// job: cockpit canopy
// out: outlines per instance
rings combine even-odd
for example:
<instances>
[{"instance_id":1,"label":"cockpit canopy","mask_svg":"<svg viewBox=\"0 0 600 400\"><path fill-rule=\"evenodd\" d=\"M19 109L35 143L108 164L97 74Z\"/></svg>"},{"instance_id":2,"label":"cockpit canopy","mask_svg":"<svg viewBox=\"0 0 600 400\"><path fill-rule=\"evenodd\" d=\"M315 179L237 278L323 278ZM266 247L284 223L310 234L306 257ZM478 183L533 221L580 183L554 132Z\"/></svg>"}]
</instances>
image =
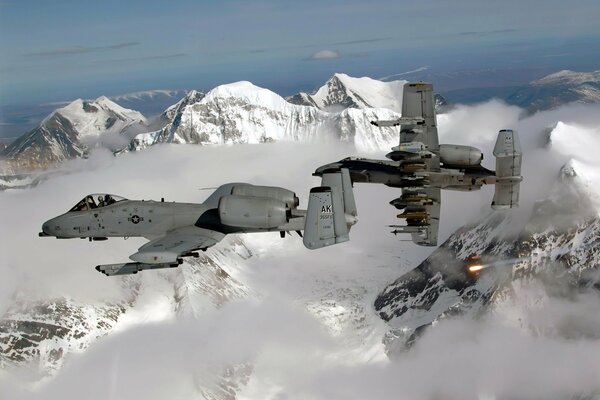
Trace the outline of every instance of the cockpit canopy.
<instances>
[{"instance_id":1,"label":"cockpit canopy","mask_svg":"<svg viewBox=\"0 0 600 400\"><path fill-rule=\"evenodd\" d=\"M69 212L81 211L85 211L110 205L127 199L120 196L113 195L109 194L90 194L77 203Z\"/></svg>"}]
</instances>

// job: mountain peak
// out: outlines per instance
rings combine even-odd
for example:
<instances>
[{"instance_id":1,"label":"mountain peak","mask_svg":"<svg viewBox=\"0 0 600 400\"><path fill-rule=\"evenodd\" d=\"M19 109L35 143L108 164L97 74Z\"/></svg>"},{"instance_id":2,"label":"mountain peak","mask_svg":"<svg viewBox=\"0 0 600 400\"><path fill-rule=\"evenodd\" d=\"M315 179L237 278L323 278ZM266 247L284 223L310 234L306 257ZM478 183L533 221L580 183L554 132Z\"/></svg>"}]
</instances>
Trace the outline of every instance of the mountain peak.
<instances>
[{"instance_id":1,"label":"mountain peak","mask_svg":"<svg viewBox=\"0 0 600 400\"><path fill-rule=\"evenodd\" d=\"M564 181L571 180L575 179L580 176L581 172L580 171L580 162L574 159L570 159L567 163L566 162L560 170L560 179Z\"/></svg>"},{"instance_id":2,"label":"mountain peak","mask_svg":"<svg viewBox=\"0 0 600 400\"><path fill-rule=\"evenodd\" d=\"M600 70L588 72L580 72L569 70L562 70L555 73L550 74L542 78L532 82L532 85L540 86L556 84L569 85L579 85L590 82L600 82Z\"/></svg>"},{"instance_id":3,"label":"mountain peak","mask_svg":"<svg viewBox=\"0 0 600 400\"><path fill-rule=\"evenodd\" d=\"M29 169L51 166L71 158L81 157L92 147L106 147L112 150L117 150L128 144L129 140L128 136L131 132L135 133L146 126L147 122L146 118L139 112L122 107L105 96L92 100L77 99L63 107L55 110L49 115L35 128L13 142L4 150L3 155L11 159L18 168Z\"/></svg>"},{"instance_id":4,"label":"mountain peak","mask_svg":"<svg viewBox=\"0 0 600 400\"><path fill-rule=\"evenodd\" d=\"M191 90L189 90L184 97L187 98L195 98L199 93L199 92L193 89Z\"/></svg>"},{"instance_id":5,"label":"mountain peak","mask_svg":"<svg viewBox=\"0 0 600 400\"><path fill-rule=\"evenodd\" d=\"M386 108L396 112L401 112L403 88L406 81L399 81L383 82L367 77L356 78L342 73L335 73L326 83L313 93L309 94L302 92L288 98L289 101L295 104L316 106L323 110L336 110L344 108Z\"/></svg>"},{"instance_id":6,"label":"mountain peak","mask_svg":"<svg viewBox=\"0 0 600 400\"><path fill-rule=\"evenodd\" d=\"M358 78L353 78L346 74L342 73L334 73L334 75L327 81L337 80L343 83L345 81L347 81L352 79L356 79Z\"/></svg>"},{"instance_id":7,"label":"mountain peak","mask_svg":"<svg viewBox=\"0 0 600 400\"><path fill-rule=\"evenodd\" d=\"M114 103L109 98L103 95L94 100L96 102L102 103L107 102Z\"/></svg>"},{"instance_id":8,"label":"mountain peak","mask_svg":"<svg viewBox=\"0 0 600 400\"><path fill-rule=\"evenodd\" d=\"M591 165L579 160L572 158L561 169L559 175L559 179L564 182L573 183L578 190L585 194L585 196L591 199L598 200L600 199L600 190L598 187L600 183L600 177L595 166Z\"/></svg>"},{"instance_id":9,"label":"mountain peak","mask_svg":"<svg viewBox=\"0 0 600 400\"><path fill-rule=\"evenodd\" d=\"M210 102L220 98L235 98L239 100L243 100L249 103L257 104L261 104L267 107L275 106L276 107L282 106L287 103L286 101L277 94L267 89L259 87L248 81L239 81L237 82L231 83L218 86L207 93L202 102Z\"/></svg>"}]
</instances>

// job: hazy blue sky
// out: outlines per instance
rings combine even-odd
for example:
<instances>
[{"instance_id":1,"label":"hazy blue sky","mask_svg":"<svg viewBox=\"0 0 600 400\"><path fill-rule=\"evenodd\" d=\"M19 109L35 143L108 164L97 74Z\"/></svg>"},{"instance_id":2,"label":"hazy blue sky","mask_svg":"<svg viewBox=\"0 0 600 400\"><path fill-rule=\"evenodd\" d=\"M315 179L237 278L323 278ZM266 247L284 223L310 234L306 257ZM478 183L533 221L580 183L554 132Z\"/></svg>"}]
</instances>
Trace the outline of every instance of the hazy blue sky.
<instances>
[{"instance_id":1,"label":"hazy blue sky","mask_svg":"<svg viewBox=\"0 0 600 400\"><path fill-rule=\"evenodd\" d=\"M62 100L158 88L194 88L205 90L218 84L245 79L285 94L318 86L336 71L358 76L382 77L425 66L437 72L465 69L513 68L518 70L550 66L594 69L600 57L599 29L600 4L598 0L575 1L555 0L535 1L519 0L490 1L472 0L444 1L421 0L343 1L197 1L185 0L163 1L8 0L0 2L0 105ZM330 58L311 59L323 49Z\"/></svg>"}]
</instances>

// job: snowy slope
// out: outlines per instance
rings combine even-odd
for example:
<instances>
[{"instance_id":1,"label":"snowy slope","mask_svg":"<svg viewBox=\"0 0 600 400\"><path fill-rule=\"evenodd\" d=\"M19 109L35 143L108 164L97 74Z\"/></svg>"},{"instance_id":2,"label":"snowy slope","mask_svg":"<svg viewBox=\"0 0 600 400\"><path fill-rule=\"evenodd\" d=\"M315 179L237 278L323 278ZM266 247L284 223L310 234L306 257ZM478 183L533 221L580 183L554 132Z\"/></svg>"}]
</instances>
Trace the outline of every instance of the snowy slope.
<instances>
[{"instance_id":1,"label":"snowy slope","mask_svg":"<svg viewBox=\"0 0 600 400\"><path fill-rule=\"evenodd\" d=\"M122 147L128 143L128 135L145 130L146 118L138 112L124 108L103 96L93 101L76 100L64 107L56 110L42 121L38 127L17 139L1 153L14 164L26 168L36 168L53 165L68 159L84 156L90 148L100 146L114 150Z\"/></svg>"},{"instance_id":2,"label":"snowy slope","mask_svg":"<svg viewBox=\"0 0 600 400\"><path fill-rule=\"evenodd\" d=\"M122 299L108 303L82 303L66 297L39 301L30 301L24 298L17 299L0 319L0 369L23 365L34 365L37 375L30 378L34 380L46 375L50 376L57 373L72 353L81 353L104 336L129 329L143 324L167 321L180 317L193 317L221 307L230 301L246 297L250 290L225 271L237 269L236 265L252 255L241 240L228 237L223 248L213 250L197 259L186 260L177 270L148 275L118 277L122 290Z\"/></svg>"},{"instance_id":3,"label":"snowy slope","mask_svg":"<svg viewBox=\"0 0 600 400\"><path fill-rule=\"evenodd\" d=\"M538 80L532 82L532 85L536 85L539 86L555 84L568 85L579 85L587 83L596 82L600 81L600 71L584 72L579 72L568 70L561 70L561 71L548 75Z\"/></svg>"},{"instance_id":4,"label":"snowy slope","mask_svg":"<svg viewBox=\"0 0 600 400\"><path fill-rule=\"evenodd\" d=\"M563 70L547 76L535 81L520 89L506 98L507 102L521 106L532 112L543 110L552 109L564 104L573 102L582 103L595 103L600 102L600 71L586 72L579 72L567 70Z\"/></svg>"},{"instance_id":5,"label":"snowy slope","mask_svg":"<svg viewBox=\"0 0 600 400\"><path fill-rule=\"evenodd\" d=\"M200 101L204 98L204 93L193 90L191 90L180 100L174 104L170 106L161 114L160 119L165 122L164 126L165 125L172 123L175 117L181 113L181 112L187 105L194 104Z\"/></svg>"},{"instance_id":6,"label":"snowy slope","mask_svg":"<svg viewBox=\"0 0 600 400\"><path fill-rule=\"evenodd\" d=\"M401 80L388 82L384 82L365 77L357 78L351 77L345 74L337 73L313 94L309 94L302 92L294 96L288 98L287 100L293 103L303 105L312 105L317 107L322 110L326 110L330 109L339 111L344 108L386 108L399 113L401 113L403 86L407 81Z\"/></svg>"},{"instance_id":7,"label":"snowy slope","mask_svg":"<svg viewBox=\"0 0 600 400\"><path fill-rule=\"evenodd\" d=\"M173 142L175 131L179 128L184 111L187 106L201 101L204 97L204 93L191 90L179 101L165 109L148 127L156 130L136 135L129 144L127 148L123 149L123 152L134 150L138 150L152 144L161 143L168 143Z\"/></svg>"},{"instance_id":8,"label":"snowy slope","mask_svg":"<svg viewBox=\"0 0 600 400\"><path fill-rule=\"evenodd\" d=\"M375 309L392 328L386 340L389 352L395 354L411 346L427 328L444 319L460 315L476 316L498 307L505 307L504 302L511 303L511 293L532 279L547 280L556 286L562 281L565 286L576 290L600 284L600 251L600 212L594 200L598 194L589 188L589 175L597 175L596 171L575 160L571 160L562 168L560 178L550 196L537 203L530 218L525 225L513 214L508 213L490 212L487 217L475 224L461 228L416 268L387 286L375 300ZM470 257L485 255L484 263L493 263L499 260L514 260L507 264L487 269L478 275L467 273L467 261ZM514 232L519 225L522 230Z\"/></svg>"},{"instance_id":9,"label":"snowy slope","mask_svg":"<svg viewBox=\"0 0 600 400\"><path fill-rule=\"evenodd\" d=\"M146 122L145 117L139 112L123 108L103 95L95 100L90 102L79 99L56 111L54 114L60 114L71 122L78 134L80 140L85 140L90 137L96 137L101 134L112 133L123 133L136 124L142 124Z\"/></svg>"}]
</instances>

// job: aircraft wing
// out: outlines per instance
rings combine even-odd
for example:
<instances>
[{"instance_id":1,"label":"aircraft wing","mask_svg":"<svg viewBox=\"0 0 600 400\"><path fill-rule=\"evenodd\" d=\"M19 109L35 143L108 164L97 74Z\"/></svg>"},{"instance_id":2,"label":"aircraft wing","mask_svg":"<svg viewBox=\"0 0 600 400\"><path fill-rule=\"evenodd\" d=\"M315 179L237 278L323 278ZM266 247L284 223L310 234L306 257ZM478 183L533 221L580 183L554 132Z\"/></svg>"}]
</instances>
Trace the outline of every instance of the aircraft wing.
<instances>
[{"instance_id":1,"label":"aircraft wing","mask_svg":"<svg viewBox=\"0 0 600 400\"><path fill-rule=\"evenodd\" d=\"M427 181L427 172L436 172L440 170L439 144L433 92L433 86L428 83L417 82L405 84L403 94L402 117L407 119L414 118L421 118L423 122L417 125L402 125L400 133L400 145L412 142L423 143L427 151L431 153L432 157L419 160L423 163L423 174ZM439 226L441 195L440 187L432 186L428 187L419 187L403 190L403 195L408 192L408 197L412 196L416 198L424 198L428 199L420 204L408 205L402 214L417 218L406 218L407 224L406 232L410 231L414 243L425 246L436 246ZM411 168L412 160L401 161L401 168Z\"/></svg>"},{"instance_id":2,"label":"aircraft wing","mask_svg":"<svg viewBox=\"0 0 600 400\"><path fill-rule=\"evenodd\" d=\"M225 234L212 230L190 226L170 230L166 235L151 241L139 248L137 253L130 256L132 260L143 263L155 264L162 263L176 263L179 257L194 250L205 249L214 245L223 239Z\"/></svg>"},{"instance_id":3,"label":"aircraft wing","mask_svg":"<svg viewBox=\"0 0 600 400\"><path fill-rule=\"evenodd\" d=\"M496 143L493 153L496 158L496 181L494 198L492 204L492 208L497 209L505 209L518 207L520 183L522 179L521 173L522 157L522 150L517 132L512 130L505 129L500 131Z\"/></svg>"},{"instance_id":4,"label":"aircraft wing","mask_svg":"<svg viewBox=\"0 0 600 400\"><path fill-rule=\"evenodd\" d=\"M411 119L420 118L422 122L416 125L402 124L400 134L399 147L413 142L422 143L427 151L431 153L433 157L421 160L424 162L426 170L436 172L440 170L439 143L435 110L435 104L433 92L433 86L429 83L418 82L404 84L403 94L402 115L402 119Z\"/></svg>"}]
</instances>

